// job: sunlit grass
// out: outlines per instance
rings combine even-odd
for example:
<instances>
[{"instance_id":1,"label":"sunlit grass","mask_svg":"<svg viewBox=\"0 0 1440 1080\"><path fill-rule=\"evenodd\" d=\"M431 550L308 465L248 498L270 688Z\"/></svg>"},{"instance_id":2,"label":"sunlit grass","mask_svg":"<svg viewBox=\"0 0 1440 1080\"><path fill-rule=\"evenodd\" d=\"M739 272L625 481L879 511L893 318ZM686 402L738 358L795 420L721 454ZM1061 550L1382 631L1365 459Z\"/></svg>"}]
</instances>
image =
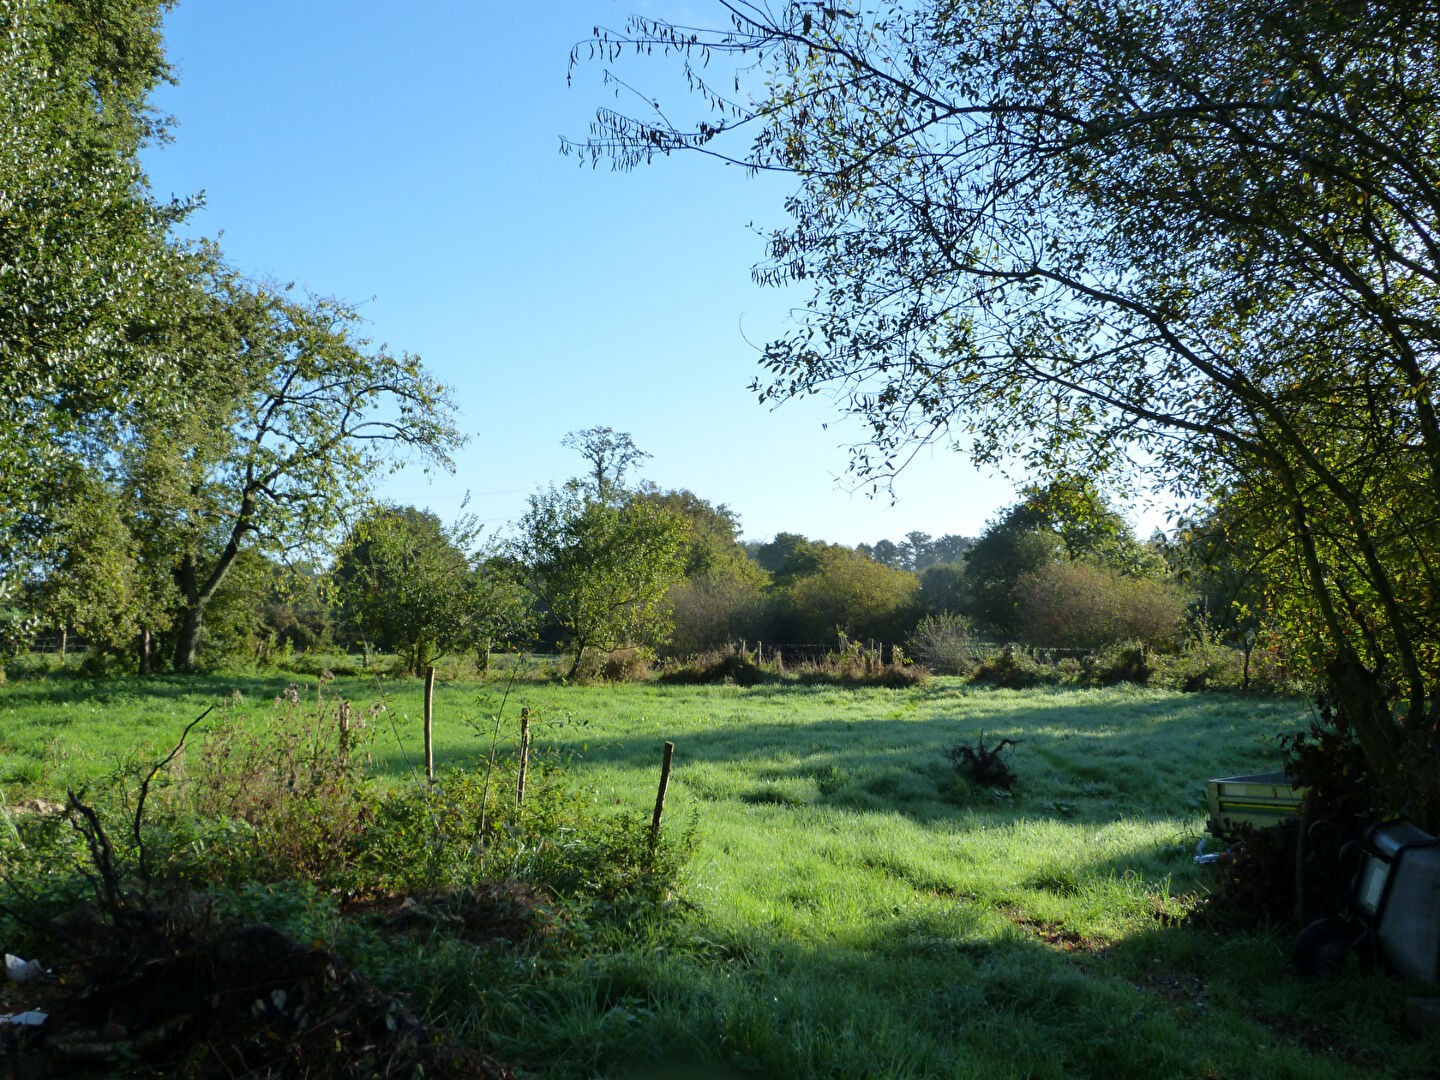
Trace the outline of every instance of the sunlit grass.
<instances>
[{"instance_id":1,"label":"sunlit grass","mask_svg":"<svg viewBox=\"0 0 1440 1080\"><path fill-rule=\"evenodd\" d=\"M516 737L519 709L529 708L539 748L570 759L575 775L601 804L647 812L653 803L663 740L677 744L665 819L673 830L698 821L698 847L686 873L687 914L642 940L599 939L573 956L522 969L478 952L428 952L429 976L412 979L417 1004L483 1036L513 1060L538 1072L574 1076L976 1077L1037 1076L1353 1077L1422 1075L1432 1052L1402 1029L1404 986L1360 971L1325 986L1303 985L1286 972L1289 931L1225 931L1192 917L1212 879L1190 861L1202 829L1206 777L1275 767L1275 735L1308 719L1304 703L1153 692L1142 689L995 691L944 680L904 691L815 687L568 687L539 683L442 683L436 697L436 760L443 766L481 761L496 730L506 753ZM182 724L212 703L264 723L289 678L194 681L15 684L0 690L0 770L16 788L44 790L102 770L128 745L137 756L169 745ZM377 767L398 778L420 767L420 684L348 678L324 687L372 716L369 748ZM981 738L1018 740L1011 761L1019 781L1009 794L975 786L956 774L943 750Z\"/></svg>"}]
</instances>

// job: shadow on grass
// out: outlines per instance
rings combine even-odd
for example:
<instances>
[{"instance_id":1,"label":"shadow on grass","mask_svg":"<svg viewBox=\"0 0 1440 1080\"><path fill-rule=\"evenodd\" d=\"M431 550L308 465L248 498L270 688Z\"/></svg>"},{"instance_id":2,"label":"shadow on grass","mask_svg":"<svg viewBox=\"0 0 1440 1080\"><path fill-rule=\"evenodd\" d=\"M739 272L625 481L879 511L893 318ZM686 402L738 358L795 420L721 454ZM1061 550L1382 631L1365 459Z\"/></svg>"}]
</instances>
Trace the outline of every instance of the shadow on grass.
<instances>
[{"instance_id":1,"label":"shadow on grass","mask_svg":"<svg viewBox=\"0 0 1440 1080\"><path fill-rule=\"evenodd\" d=\"M769 1077L891 1076L931 1077L1236 1076L1352 1077L1420 1075L1428 1060L1424 1044L1402 1030L1404 988L1355 973L1317 992L1288 973L1269 933L1219 937L1202 926L1154 924L1118 941L1090 941L1019 913L1003 923L978 906L961 901L876 921L844 941L795 941L759 930L711 934L663 954L610 956L580 969L572 1000L601 1032L622 1016L630 1026L601 1052L604 1076L650 1077L658 1062L704 1063L715 1075ZM585 1020L575 1014L565 1036L576 1037Z\"/></svg>"},{"instance_id":2,"label":"shadow on grass","mask_svg":"<svg viewBox=\"0 0 1440 1080\"><path fill-rule=\"evenodd\" d=\"M139 703L149 700L210 702L229 698L237 689L247 698L263 700L279 695L292 683L315 684L315 678L283 673L263 674L161 674L150 676L88 675L77 668L12 679L3 690L4 700L14 706L73 704L94 704Z\"/></svg>"},{"instance_id":3,"label":"shadow on grass","mask_svg":"<svg viewBox=\"0 0 1440 1080\"><path fill-rule=\"evenodd\" d=\"M980 812L996 823L1040 816L1092 821L1192 817L1201 813L1206 779L1274 758L1273 744L1266 741L1281 729L1278 709L1263 709L1252 733L1243 706L1228 698L1088 699L1083 695L1049 698L1017 707L1013 700L971 694L956 700L955 707L912 718L830 719L694 724L666 736L676 743L674 780L700 799L786 807L823 806L843 811L899 813L923 821L953 816L960 810ZM572 735L549 739L546 745L588 767L641 774L659 770L661 737L632 735L589 742ZM972 744L983 736L991 746L1002 736L1019 740L1009 761L1019 780L1011 792L985 789L967 781L951 764L944 751L958 743ZM461 766L466 756L453 750L436 760ZM1237 735L1255 744L1236 758Z\"/></svg>"}]
</instances>

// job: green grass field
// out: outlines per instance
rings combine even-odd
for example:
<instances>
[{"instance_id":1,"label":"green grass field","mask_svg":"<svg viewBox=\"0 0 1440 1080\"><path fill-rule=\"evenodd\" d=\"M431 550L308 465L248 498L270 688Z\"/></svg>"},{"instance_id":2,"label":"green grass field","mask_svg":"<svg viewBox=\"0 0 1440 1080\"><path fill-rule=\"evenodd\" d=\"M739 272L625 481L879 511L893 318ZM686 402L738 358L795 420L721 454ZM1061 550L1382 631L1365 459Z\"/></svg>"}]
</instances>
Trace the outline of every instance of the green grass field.
<instances>
[{"instance_id":1,"label":"green grass field","mask_svg":"<svg viewBox=\"0 0 1440 1080\"><path fill-rule=\"evenodd\" d=\"M1211 879L1190 861L1202 831L1205 778L1275 766L1275 735L1307 720L1305 704L1139 690L999 691L938 680L907 691L797 687L571 687L524 682L440 685L436 701L436 764L462 767L486 754L497 714L503 740L514 740L520 707L530 708L539 747L562 756L599 802L649 812L665 739L677 744L666 827L697 826L695 854L686 871L683 915L632 940L600 935L568 956L526 960L450 949L412 959L423 971L372 961L373 977L408 988L430 1015L483 1036L500 1055L540 1074L629 1077L1353 1077L1426 1075L1438 1048L1407 1033L1402 1022L1407 986L1357 969L1327 984L1303 984L1286 971L1291 930L1226 931L1193 914ZM17 681L0 690L0 773L10 797L53 790L168 750L180 728L209 704L264 720L289 679L207 677L202 679ZM375 766L401 780L421 763L419 683L340 680L323 689L354 701L358 713L381 701L371 732ZM958 777L943 749L981 737L1020 740L1010 761L1020 781L1009 795L971 786Z\"/></svg>"}]
</instances>

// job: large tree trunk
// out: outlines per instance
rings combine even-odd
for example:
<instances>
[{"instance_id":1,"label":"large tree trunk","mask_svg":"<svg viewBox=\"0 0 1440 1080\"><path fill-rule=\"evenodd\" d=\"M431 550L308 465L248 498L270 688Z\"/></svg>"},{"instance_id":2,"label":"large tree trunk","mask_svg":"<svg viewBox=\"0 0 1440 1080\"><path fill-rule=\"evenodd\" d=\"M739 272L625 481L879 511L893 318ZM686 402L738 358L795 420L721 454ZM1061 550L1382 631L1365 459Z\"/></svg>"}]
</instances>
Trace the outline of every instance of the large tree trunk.
<instances>
[{"instance_id":1,"label":"large tree trunk","mask_svg":"<svg viewBox=\"0 0 1440 1080\"><path fill-rule=\"evenodd\" d=\"M173 659L175 670L188 672L194 670L205 608L215 595L239 553L241 540L248 529L249 514L254 510L248 494L242 501L240 511L227 543L217 557L214 565L202 581L197 557L193 553L185 555L176 571L176 580L181 594L185 599L185 605L178 630Z\"/></svg>"},{"instance_id":2,"label":"large tree trunk","mask_svg":"<svg viewBox=\"0 0 1440 1080\"><path fill-rule=\"evenodd\" d=\"M1415 735L1419 724L1409 725L1410 731L1397 723L1382 682L1361 661L1352 649L1346 648L1327 670L1330 689L1359 739L1366 761L1373 772L1391 812L1428 829L1436 827L1434 798L1436 759Z\"/></svg>"},{"instance_id":3,"label":"large tree trunk","mask_svg":"<svg viewBox=\"0 0 1440 1080\"><path fill-rule=\"evenodd\" d=\"M179 622L173 658L173 665L177 671L193 671L195 666L203 621L203 607L193 603L186 606Z\"/></svg>"}]
</instances>

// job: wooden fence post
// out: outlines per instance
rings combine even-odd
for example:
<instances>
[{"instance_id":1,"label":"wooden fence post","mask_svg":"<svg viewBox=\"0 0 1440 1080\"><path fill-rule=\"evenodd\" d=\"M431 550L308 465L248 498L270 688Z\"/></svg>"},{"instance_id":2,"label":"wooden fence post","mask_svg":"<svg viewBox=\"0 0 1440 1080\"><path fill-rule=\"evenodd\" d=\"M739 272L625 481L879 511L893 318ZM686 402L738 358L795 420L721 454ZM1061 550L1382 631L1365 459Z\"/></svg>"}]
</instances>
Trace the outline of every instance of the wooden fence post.
<instances>
[{"instance_id":1,"label":"wooden fence post","mask_svg":"<svg viewBox=\"0 0 1440 1080\"><path fill-rule=\"evenodd\" d=\"M433 780L434 774L433 741L433 699L436 669L431 665L426 671L424 690L424 720L423 718L425 766L427 780Z\"/></svg>"},{"instance_id":2,"label":"wooden fence post","mask_svg":"<svg viewBox=\"0 0 1440 1080\"><path fill-rule=\"evenodd\" d=\"M520 715L521 732L520 737L520 753L517 778L516 795L517 806L523 804L524 799L528 767L528 756L530 745L529 711L527 707L522 707Z\"/></svg>"},{"instance_id":3,"label":"wooden fence post","mask_svg":"<svg viewBox=\"0 0 1440 1080\"><path fill-rule=\"evenodd\" d=\"M350 705L348 701L342 700L339 707L339 735L340 755L342 760L348 757L350 746Z\"/></svg>"},{"instance_id":4,"label":"wooden fence post","mask_svg":"<svg viewBox=\"0 0 1440 1080\"><path fill-rule=\"evenodd\" d=\"M666 796L671 769L674 747L673 742L665 741L664 746L662 768L656 800L651 829L650 846L652 853L658 845Z\"/></svg>"}]
</instances>

